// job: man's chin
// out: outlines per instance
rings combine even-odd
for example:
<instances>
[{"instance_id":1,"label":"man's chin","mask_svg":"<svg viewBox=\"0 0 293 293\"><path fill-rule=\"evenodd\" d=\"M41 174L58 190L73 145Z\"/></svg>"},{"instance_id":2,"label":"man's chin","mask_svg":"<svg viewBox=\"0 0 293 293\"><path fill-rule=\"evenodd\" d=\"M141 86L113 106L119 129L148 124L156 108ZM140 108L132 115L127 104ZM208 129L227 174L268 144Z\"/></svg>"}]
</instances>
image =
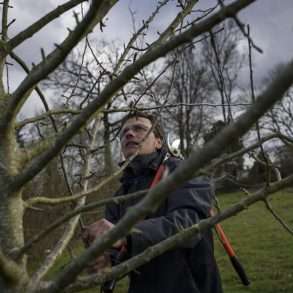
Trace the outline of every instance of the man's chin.
<instances>
[{"instance_id":1,"label":"man's chin","mask_svg":"<svg viewBox=\"0 0 293 293\"><path fill-rule=\"evenodd\" d=\"M139 153L138 154L138 149L136 148L137 149L133 149L126 151L128 152L124 152L124 157L127 159L132 156L136 154L138 155Z\"/></svg>"}]
</instances>

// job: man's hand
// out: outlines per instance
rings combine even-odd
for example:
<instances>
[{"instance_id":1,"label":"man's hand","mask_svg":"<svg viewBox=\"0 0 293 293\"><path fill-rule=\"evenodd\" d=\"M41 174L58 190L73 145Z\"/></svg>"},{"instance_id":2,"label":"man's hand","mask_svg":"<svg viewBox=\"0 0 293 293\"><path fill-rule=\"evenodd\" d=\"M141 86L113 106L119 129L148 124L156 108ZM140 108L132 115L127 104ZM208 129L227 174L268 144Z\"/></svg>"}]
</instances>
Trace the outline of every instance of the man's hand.
<instances>
[{"instance_id":1,"label":"man's hand","mask_svg":"<svg viewBox=\"0 0 293 293\"><path fill-rule=\"evenodd\" d=\"M101 236L106 232L113 228L115 225L103 218L98 221L93 223L85 228L85 230L82 235L82 238L86 246L89 247L89 246L97 237ZM112 247L115 248L119 249L126 245L126 239L121 239L114 243Z\"/></svg>"},{"instance_id":2,"label":"man's hand","mask_svg":"<svg viewBox=\"0 0 293 293\"><path fill-rule=\"evenodd\" d=\"M104 269L112 267L111 266L111 262L110 255L106 253L98 257L88 265L87 270L88 273L91 274L97 273Z\"/></svg>"},{"instance_id":3,"label":"man's hand","mask_svg":"<svg viewBox=\"0 0 293 293\"><path fill-rule=\"evenodd\" d=\"M87 226L82 234L82 238L84 242L86 247L89 247L94 240L98 237L103 235L106 232L113 228L113 227L116 226L104 218L100 220L91 224L91 225ZM101 256L99 256L90 266L90 270L88 270L92 273L97 272L107 267L111 267L111 263L109 255L106 253ZM126 246L126 239L122 239L114 243L112 247L117 249L121 249L121 248Z\"/></svg>"}]
</instances>

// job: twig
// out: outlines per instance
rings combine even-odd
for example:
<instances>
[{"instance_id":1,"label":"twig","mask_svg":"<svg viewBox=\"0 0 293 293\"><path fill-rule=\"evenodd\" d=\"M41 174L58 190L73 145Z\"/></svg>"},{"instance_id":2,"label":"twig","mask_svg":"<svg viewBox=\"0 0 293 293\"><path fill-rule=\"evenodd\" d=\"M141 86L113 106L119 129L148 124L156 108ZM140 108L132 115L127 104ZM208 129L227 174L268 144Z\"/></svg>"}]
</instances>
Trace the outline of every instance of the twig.
<instances>
[{"instance_id":1,"label":"twig","mask_svg":"<svg viewBox=\"0 0 293 293\"><path fill-rule=\"evenodd\" d=\"M53 20L57 18L64 13L86 0L70 0L64 4L57 7L57 8L50 12L46 15L24 30L11 39L8 43L9 49L10 47L10 52L16 47L22 43L27 39L31 37L40 30Z\"/></svg>"},{"instance_id":2,"label":"twig","mask_svg":"<svg viewBox=\"0 0 293 293\"><path fill-rule=\"evenodd\" d=\"M3 5L2 14L2 28L1 37L3 41L6 41L7 39L7 34L8 26L7 21L8 23L8 12L9 4L9 0L4 0L2 4Z\"/></svg>"},{"instance_id":3,"label":"twig","mask_svg":"<svg viewBox=\"0 0 293 293\"><path fill-rule=\"evenodd\" d=\"M16 114L19 109L19 104L21 104L26 97L26 94L41 80L53 71L65 58L68 54L79 41L94 28L94 27L115 3L117 0L109 1L111 0L103 1L93 0L89 9L87 13L84 18L59 46L48 55L46 59L42 61L32 69L29 75L25 78L12 95L13 96L9 99L9 103L7 109L6 114L2 119L7 122L11 121Z\"/></svg>"},{"instance_id":4,"label":"twig","mask_svg":"<svg viewBox=\"0 0 293 293\"><path fill-rule=\"evenodd\" d=\"M281 225L287 232L293 236L293 231L285 221L275 212L268 200L269 199L264 199L264 202L267 208L273 216Z\"/></svg>"},{"instance_id":5,"label":"twig","mask_svg":"<svg viewBox=\"0 0 293 293\"><path fill-rule=\"evenodd\" d=\"M77 208L56 220L42 231L34 236L34 237L25 243L25 245L13 253L16 259L17 258L28 250L36 243L45 237L61 225L77 215L85 213L91 211L107 204L112 203L119 204L131 200L139 198L146 194L148 190L142 190L137 192L129 194L119 196L112 198L105 199L85 205L82 207Z\"/></svg>"}]
</instances>

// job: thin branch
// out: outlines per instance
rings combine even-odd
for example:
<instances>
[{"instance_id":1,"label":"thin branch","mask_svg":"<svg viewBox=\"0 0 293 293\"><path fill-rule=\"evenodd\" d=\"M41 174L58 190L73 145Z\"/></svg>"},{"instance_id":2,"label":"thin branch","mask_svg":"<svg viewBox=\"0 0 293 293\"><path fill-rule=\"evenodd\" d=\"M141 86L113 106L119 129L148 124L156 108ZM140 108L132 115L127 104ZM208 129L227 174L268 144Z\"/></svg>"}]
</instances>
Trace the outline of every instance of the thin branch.
<instances>
[{"instance_id":1,"label":"thin branch","mask_svg":"<svg viewBox=\"0 0 293 293\"><path fill-rule=\"evenodd\" d=\"M253 104L255 101L254 81L253 67L252 64L252 51L251 49L252 45L249 37L248 39L249 59L250 86L251 90L251 99ZM265 160L266 166L265 172L266 174L266 178L267 186L270 182L270 170L269 166L270 164L269 159L266 155L263 147L261 143L260 145L260 149L264 162ZM261 137L259 121L256 121L256 127L257 137L259 141L261 141ZM248 36L250 36L250 29L248 24L247 28L248 32Z\"/></svg>"},{"instance_id":2,"label":"thin branch","mask_svg":"<svg viewBox=\"0 0 293 293\"><path fill-rule=\"evenodd\" d=\"M83 228L83 224L79 214L78 214L73 218L71 218L65 229L64 233L55 246L51 252L46 258L41 266L33 275L31 279L31 284L33 288L37 289L40 281L55 263L58 257L62 254L74 235L78 222ZM99 123L98 119L96 119L93 133L91 142L88 148L93 148L96 142L98 130ZM72 194L72 190L69 184L67 175L65 170L63 158L61 155L61 160L63 173L66 183L66 185L70 193ZM84 177L87 178L90 172L91 164L91 158L89 156L84 168ZM85 198L81 198L77 204L76 209L84 207L85 202ZM85 193L88 188L88 181L86 178L84 183L83 190Z\"/></svg>"},{"instance_id":3,"label":"thin branch","mask_svg":"<svg viewBox=\"0 0 293 293\"><path fill-rule=\"evenodd\" d=\"M130 160L127 162L120 168L111 175L106 178L96 186L76 194L70 196L58 198L42 197L36 197L30 198L26 201L26 205L29 206L42 203L43 204L58 205L64 203L73 202L82 198L87 197L91 195L93 195L103 187L118 177L122 172L128 165L130 161ZM131 159L133 159L132 156Z\"/></svg>"},{"instance_id":4,"label":"thin branch","mask_svg":"<svg viewBox=\"0 0 293 293\"><path fill-rule=\"evenodd\" d=\"M9 100L8 107L6 113L3 118L8 123L18 112L28 92L41 80L47 76L65 59L68 54L81 39L93 29L98 22L100 22L105 15L111 8L115 4L117 0L107 0L101 1L97 0L93 0L87 13L84 18L60 45L56 45L56 49L49 54L44 60L34 67L30 73L22 82L12 95L12 96Z\"/></svg>"},{"instance_id":5,"label":"thin branch","mask_svg":"<svg viewBox=\"0 0 293 293\"><path fill-rule=\"evenodd\" d=\"M263 50L255 44L249 33L248 34L245 30L245 25L241 22L237 16L234 16L233 18L235 22L238 26L240 30L244 36L245 37L246 37L251 45L255 50L261 54L263 53Z\"/></svg>"},{"instance_id":6,"label":"thin branch","mask_svg":"<svg viewBox=\"0 0 293 293\"><path fill-rule=\"evenodd\" d=\"M23 31L18 34L14 37L8 42L8 45L11 51L16 47L42 29L48 24L52 22L52 21L60 16L64 13L81 3L86 1L88 0L70 0L64 4L59 6L37 21Z\"/></svg>"},{"instance_id":7,"label":"thin branch","mask_svg":"<svg viewBox=\"0 0 293 293\"><path fill-rule=\"evenodd\" d=\"M25 119L17 123L16 122L15 129L18 130L29 124L33 123L46 119L50 118L50 116L55 115L62 115L67 114L76 115L80 113L81 111L82 110L68 109L60 109L56 110L50 110L42 114L35 117Z\"/></svg>"},{"instance_id":8,"label":"thin branch","mask_svg":"<svg viewBox=\"0 0 293 293\"><path fill-rule=\"evenodd\" d=\"M2 28L1 37L3 41L6 41L7 37L8 23L8 14L9 4L9 0L4 0L2 4L3 5L2 14Z\"/></svg>"},{"instance_id":9,"label":"thin branch","mask_svg":"<svg viewBox=\"0 0 293 293\"><path fill-rule=\"evenodd\" d=\"M127 55L132 47L134 43L141 34L148 28L150 24L158 13L159 13L160 9L167 4L170 0L166 0L161 2L160 2L150 17L145 21L143 21L143 24L139 30L132 36L123 52L118 61L113 71L113 72L115 75L118 71L121 65L126 58Z\"/></svg>"},{"instance_id":10,"label":"thin branch","mask_svg":"<svg viewBox=\"0 0 293 293\"><path fill-rule=\"evenodd\" d=\"M46 101L46 99L44 95L38 86L36 86L35 89L41 100L43 104L46 111L46 113L44 113L38 116L33 118L29 118L17 123L16 122L15 129L20 129L26 125L30 123L33 123L46 118L50 118L52 122L52 116L52 115L63 114L77 114L81 112L78 110L63 109L50 111L49 107ZM22 68L27 74L30 74L30 70L26 64L18 55L13 52L10 53L11 58L15 60Z\"/></svg>"},{"instance_id":11,"label":"thin branch","mask_svg":"<svg viewBox=\"0 0 293 293\"><path fill-rule=\"evenodd\" d=\"M185 107L215 107L213 108L222 107L235 107L246 106L250 106L253 104L249 103L237 103L229 104L223 103L225 104L219 103L220 104L210 103L177 103L175 104L166 104L157 106L149 107L136 107L137 111L147 111L156 110L168 108ZM123 108L115 109L103 110L104 113L110 113L129 112L131 109L128 107L124 107L126 108L121 107Z\"/></svg>"},{"instance_id":12,"label":"thin branch","mask_svg":"<svg viewBox=\"0 0 293 293\"><path fill-rule=\"evenodd\" d=\"M1 278L5 280L6 281L13 283L19 283L20 280L24 280L28 278L28 276L22 271L21 267L17 265L17 263L6 257L3 253L1 249L0 250L0 270Z\"/></svg>"},{"instance_id":13,"label":"thin branch","mask_svg":"<svg viewBox=\"0 0 293 293\"><path fill-rule=\"evenodd\" d=\"M287 223L276 213L267 199L265 199L264 202L267 208L273 216L281 225L287 232L293 236L293 231Z\"/></svg>"},{"instance_id":14,"label":"thin branch","mask_svg":"<svg viewBox=\"0 0 293 293\"><path fill-rule=\"evenodd\" d=\"M247 153L256 148L260 147L260 145L267 141L268 141L275 138L280 138L280 135L278 134L273 134L263 138L259 141L254 144L253 144L248 147L243 148L237 151L230 154L226 155L222 158L218 159L210 165L199 171L199 173L203 173L204 174L212 170L226 162L229 162L234 159L241 156L246 153Z\"/></svg>"},{"instance_id":15,"label":"thin branch","mask_svg":"<svg viewBox=\"0 0 293 293\"><path fill-rule=\"evenodd\" d=\"M36 243L45 237L50 233L73 217L80 214L85 213L106 205L106 204L113 203L118 204L139 198L146 194L148 190L141 190L141 191L119 196L113 198L109 198L105 199L85 205L81 207L77 208L56 220L42 231L34 236L34 237L25 243L25 245L13 253L16 258L20 257L20 255L24 254L28 250Z\"/></svg>"},{"instance_id":16,"label":"thin branch","mask_svg":"<svg viewBox=\"0 0 293 293\"><path fill-rule=\"evenodd\" d=\"M50 161L74 135L78 129L80 129L97 110L102 108L116 92L120 89L144 67L161 57L165 56L169 52L179 46L189 42L193 38L203 33L208 31L214 26L220 23L228 17L234 15L255 1L256 0L238 0L206 19L196 25L194 25L189 29L180 35L176 36L164 44L153 48L144 54L136 61L132 64L126 67L117 78L112 80L104 89L101 94L100 97L92 101L73 121L71 125L58 136L53 147L45 152L30 163L22 173L14 177L11 182L8 182L2 189L16 190L22 186L44 168L44 165ZM288 85L290 73L281 85L288 89L289 85ZM278 88L277 94L278 93L277 97L283 94L283 88ZM287 68L288 72L291 68Z\"/></svg>"},{"instance_id":17,"label":"thin branch","mask_svg":"<svg viewBox=\"0 0 293 293\"><path fill-rule=\"evenodd\" d=\"M229 106L230 104L230 98L228 94L227 93L226 86L224 78L222 66L220 56L219 58L218 50L214 34L211 30L209 33L210 37L212 50L213 50L216 61L216 70L218 77L216 80L218 84L220 94L222 102L222 104L224 104L225 100ZM227 107L228 116L228 120L227 122L226 112L224 107L222 108L223 114L223 119L225 123L229 122L234 119L233 118L230 106Z\"/></svg>"},{"instance_id":18,"label":"thin branch","mask_svg":"<svg viewBox=\"0 0 293 293\"><path fill-rule=\"evenodd\" d=\"M194 6L198 1L199 0L192 0L188 1L185 7L179 12L171 23L160 35L159 39L152 44L151 46L156 46L163 43L163 42L167 40L168 36L169 37L173 35L178 25L183 22L183 19L192 12L192 9Z\"/></svg>"}]
</instances>

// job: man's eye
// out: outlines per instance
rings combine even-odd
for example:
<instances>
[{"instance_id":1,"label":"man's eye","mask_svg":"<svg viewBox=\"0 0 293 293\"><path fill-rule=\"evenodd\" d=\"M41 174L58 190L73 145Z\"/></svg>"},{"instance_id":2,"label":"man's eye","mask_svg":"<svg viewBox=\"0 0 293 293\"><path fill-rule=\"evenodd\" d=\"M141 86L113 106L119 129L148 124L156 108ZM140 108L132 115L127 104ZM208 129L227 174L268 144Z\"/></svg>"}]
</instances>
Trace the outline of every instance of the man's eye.
<instances>
[{"instance_id":1,"label":"man's eye","mask_svg":"<svg viewBox=\"0 0 293 293\"><path fill-rule=\"evenodd\" d=\"M134 131L137 132L146 132L148 129L142 126L138 125L136 126L134 126Z\"/></svg>"}]
</instances>

